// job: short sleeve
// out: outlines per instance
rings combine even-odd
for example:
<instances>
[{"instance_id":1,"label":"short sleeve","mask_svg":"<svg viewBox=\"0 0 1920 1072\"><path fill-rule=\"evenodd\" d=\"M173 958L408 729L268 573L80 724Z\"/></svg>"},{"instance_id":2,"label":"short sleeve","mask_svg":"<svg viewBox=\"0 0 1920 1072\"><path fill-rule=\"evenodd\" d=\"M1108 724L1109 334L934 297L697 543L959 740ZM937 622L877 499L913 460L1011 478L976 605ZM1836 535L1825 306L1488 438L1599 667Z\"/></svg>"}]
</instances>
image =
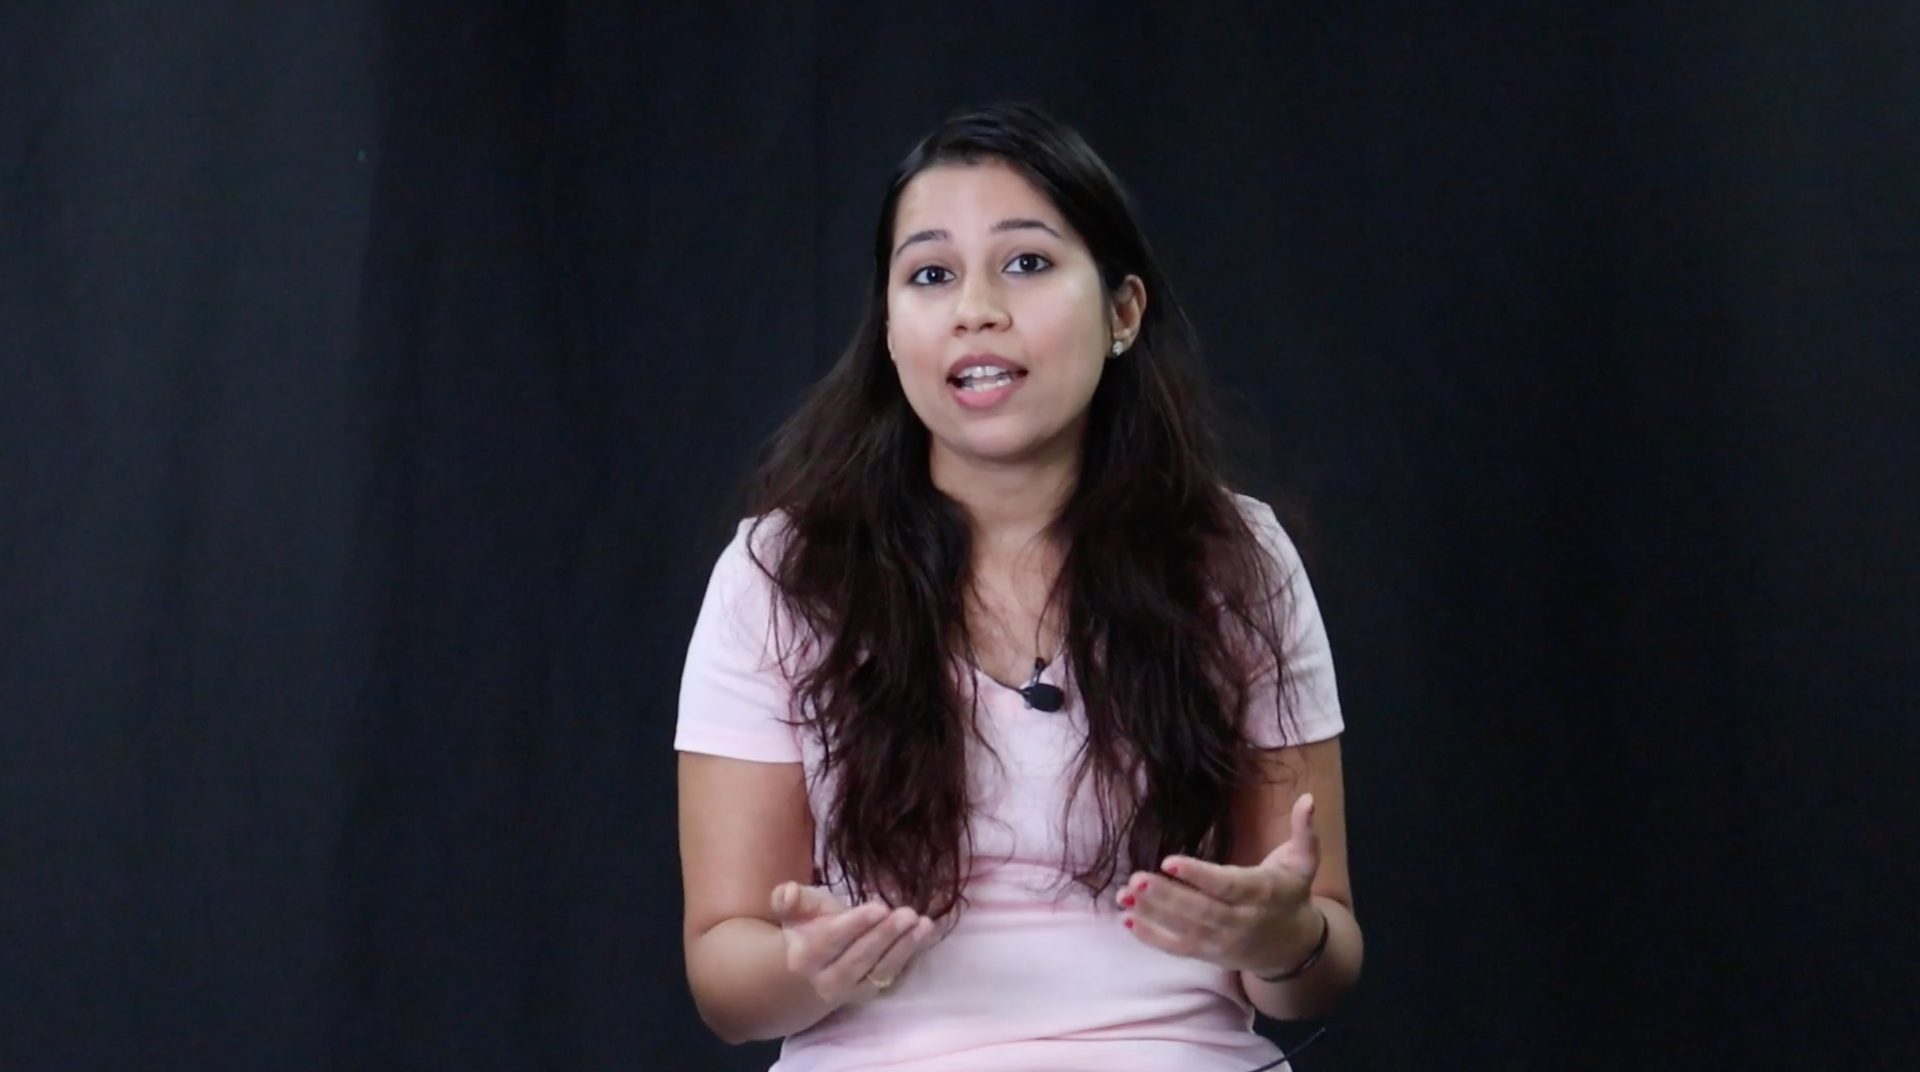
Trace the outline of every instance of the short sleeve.
<instances>
[{"instance_id":1,"label":"short sleeve","mask_svg":"<svg viewBox=\"0 0 1920 1072\"><path fill-rule=\"evenodd\" d=\"M1284 627L1282 673L1276 674L1270 662L1256 680L1248 708L1248 737L1256 747L1273 748L1316 742L1337 737L1345 730L1332 657L1322 616L1299 552L1269 505L1244 496L1239 500L1250 524L1272 557L1279 598L1287 604L1277 609ZM1276 703L1281 689L1291 703L1292 725L1282 728L1276 717Z\"/></svg>"},{"instance_id":2,"label":"short sleeve","mask_svg":"<svg viewBox=\"0 0 1920 1072\"><path fill-rule=\"evenodd\" d=\"M680 690L675 741L675 750L769 763L804 761L797 728L788 721L792 690L773 649L773 584L748 554L756 523L743 521L713 569L686 656ZM765 533L775 526L763 524L758 531Z\"/></svg>"}]
</instances>

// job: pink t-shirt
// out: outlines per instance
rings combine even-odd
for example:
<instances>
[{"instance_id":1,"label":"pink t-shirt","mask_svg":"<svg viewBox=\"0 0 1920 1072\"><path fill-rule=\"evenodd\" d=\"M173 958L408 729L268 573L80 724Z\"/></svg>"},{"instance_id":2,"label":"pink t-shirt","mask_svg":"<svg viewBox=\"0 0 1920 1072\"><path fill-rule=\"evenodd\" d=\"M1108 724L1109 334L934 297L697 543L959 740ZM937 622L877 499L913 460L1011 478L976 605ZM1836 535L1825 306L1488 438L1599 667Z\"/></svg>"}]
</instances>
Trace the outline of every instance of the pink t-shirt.
<instances>
[{"instance_id":1,"label":"pink t-shirt","mask_svg":"<svg viewBox=\"0 0 1920 1072\"><path fill-rule=\"evenodd\" d=\"M1147 946L1122 927L1110 890L1096 898L1064 879L1062 817L1069 785L1068 765L1084 732L1084 715L1070 686L1061 712L1030 710L1018 694L962 664L954 671L971 679L978 695L981 731L1001 762L979 748L969 757L977 815L972 826L975 853L967 891L970 901L942 942L925 951L882 998L847 1006L786 1040L774 1072L836 1072L882 1068L894 1072L1164 1072L1246 1072L1280 1056L1277 1048L1251 1030L1253 1014L1236 975L1197 960L1175 957ZM820 755L808 732L785 724L792 691L770 652L771 584L746 554L750 522L743 522L713 572L687 656L679 705L676 749L760 762L806 764L817 829L826 804L814 778ZM1271 714L1275 677L1269 672L1250 708L1249 737L1263 748L1329 739L1344 729L1322 620L1296 551L1268 506L1241 498L1290 582L1289 675L1302 740L1283 742ZM1074 845L1087 846L1094 816L1076 807ZM765 561L780 526L762 525L755 542ZM1057 685L1069 676L1062 659L1044 677Z\"/></svg>"}]
</instances>

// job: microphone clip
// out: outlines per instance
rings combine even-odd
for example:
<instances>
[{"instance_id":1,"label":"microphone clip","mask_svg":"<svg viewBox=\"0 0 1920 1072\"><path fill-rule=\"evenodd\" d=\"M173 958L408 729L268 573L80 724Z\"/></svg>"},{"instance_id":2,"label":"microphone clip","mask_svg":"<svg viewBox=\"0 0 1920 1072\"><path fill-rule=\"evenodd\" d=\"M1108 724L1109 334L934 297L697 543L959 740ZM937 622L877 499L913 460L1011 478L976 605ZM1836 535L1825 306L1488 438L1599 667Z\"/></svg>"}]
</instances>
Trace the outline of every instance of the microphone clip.
<instances>
[{"instance_id":1,"label":"microphone clip","mask_svg":"<svg viewBox=\"0 0 1920 1072\"><path fill-rule=\"evenodd\" d=\"M1017 690L1025 702L1028 708L1047 713L1055 713L1063 709L1065 697L1063 690L1057 686L1041 681L1041 675L1047 665L1045 660L1036 658L1033 673L1028 682Z\"/></svg>"}]
</instances>

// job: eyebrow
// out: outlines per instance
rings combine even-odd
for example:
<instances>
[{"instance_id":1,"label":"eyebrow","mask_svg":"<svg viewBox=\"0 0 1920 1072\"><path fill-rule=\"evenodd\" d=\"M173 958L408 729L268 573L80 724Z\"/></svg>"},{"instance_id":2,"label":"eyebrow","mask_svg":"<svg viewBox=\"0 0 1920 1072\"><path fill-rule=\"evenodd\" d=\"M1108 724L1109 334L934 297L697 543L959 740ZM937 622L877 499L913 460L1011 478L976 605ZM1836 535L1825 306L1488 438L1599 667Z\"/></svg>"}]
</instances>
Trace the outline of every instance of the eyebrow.
<instances>
[{"instance_id":1,"label":"eyebrow","mask_svg":"<svg viewBox=\"0 0 1920 1072\"><path fill-rule=\"evenodd\" d=\"M993 225L989 232L996 234L1019 230L1035 229L1044 231L1059 239L1065 240L1055 228L1043 221L1031 218L1007 218ZM943 229L930 229L915 232L902 241L892 254L892 259L896 259L905 248L919 242L951 240L951 233Z\"/></svg>"}]
</instances>

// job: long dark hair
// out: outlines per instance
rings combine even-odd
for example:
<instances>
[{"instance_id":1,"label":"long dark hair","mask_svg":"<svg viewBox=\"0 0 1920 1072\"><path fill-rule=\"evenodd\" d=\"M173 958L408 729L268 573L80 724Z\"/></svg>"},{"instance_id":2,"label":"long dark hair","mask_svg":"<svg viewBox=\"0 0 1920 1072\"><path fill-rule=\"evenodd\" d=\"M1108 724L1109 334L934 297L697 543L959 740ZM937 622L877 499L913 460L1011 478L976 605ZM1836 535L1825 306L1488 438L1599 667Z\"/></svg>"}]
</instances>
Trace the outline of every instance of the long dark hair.
<instances>
[{"instance_id":1,"label":"long dark hair","mask_svg":"<svg viewBox=\"0 0 1920 1072\"><path fill-rule=\"evenodd\" d=\"M964 597L972 568L969 526L961 508L930 483L928 431L908 405L885 349L886 291L897 202L910 179L936 165L1001 160L1018 170L1057 207L1088 247L1110 293L1134 274L1148 294L1144 317L1130 350L1107 365L1091 402L1079 478L1049 532L1066 553L1054 591L1087 730L1072 785L1098 802L1100 841L1072 877L1091 892L1107 888L1124 867L1152 866L1170 852L1221 860L1233 844L1231 796L1255 770L1244 731L1253 674L1278 668L1285 607L1273 555L1225 481L1199 379L1196 335L1154 259L1119 181L1074 131L1030 106L1005 105L957 113L913 148L891 178L874 233L872 282L860 327L842 356L774 439L755 482L754 513L781 522L780 539L755 559L774 584L781 663L795 685L794 715L824 747L817 785L830 787L823 820L824 872L847 882L856 898L878 897L940 916L960 905L969 862L968 750L976 698L962 686L955 653L968 648ZM1282 689L1277 711L1251 713L1292 725Z\"/></svg>"}]
</instances>

